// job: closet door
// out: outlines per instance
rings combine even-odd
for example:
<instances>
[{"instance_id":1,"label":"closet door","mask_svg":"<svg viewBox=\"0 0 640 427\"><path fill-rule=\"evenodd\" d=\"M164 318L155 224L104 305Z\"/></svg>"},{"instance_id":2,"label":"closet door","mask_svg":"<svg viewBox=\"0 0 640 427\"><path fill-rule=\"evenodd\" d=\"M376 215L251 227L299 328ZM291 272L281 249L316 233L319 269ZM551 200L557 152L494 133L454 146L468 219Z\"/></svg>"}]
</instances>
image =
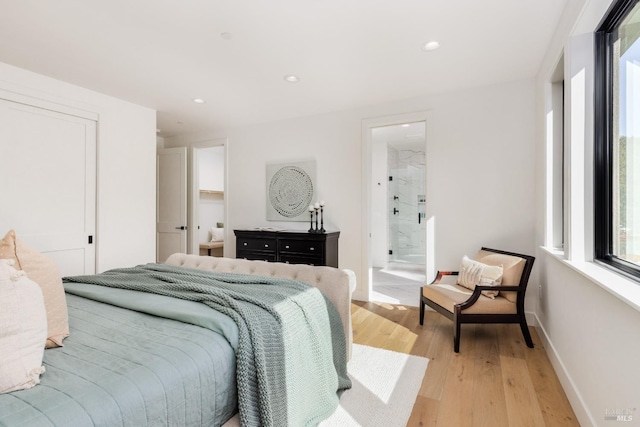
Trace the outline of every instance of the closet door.
<instances>
[{"instance_id":1,"label":"closet door","mask_svg":"<svg viewBox=\"0 0 640 427\"><path fill-rule=\"evenodd\" d=\"M33 248L50 256L58 265L63 275L95 274L96 210L96 122L86 118L21 103L0 99L0 186L0 233L4 234L10 229L15 229L17 237Z\"/></svg>"}]
</instances>

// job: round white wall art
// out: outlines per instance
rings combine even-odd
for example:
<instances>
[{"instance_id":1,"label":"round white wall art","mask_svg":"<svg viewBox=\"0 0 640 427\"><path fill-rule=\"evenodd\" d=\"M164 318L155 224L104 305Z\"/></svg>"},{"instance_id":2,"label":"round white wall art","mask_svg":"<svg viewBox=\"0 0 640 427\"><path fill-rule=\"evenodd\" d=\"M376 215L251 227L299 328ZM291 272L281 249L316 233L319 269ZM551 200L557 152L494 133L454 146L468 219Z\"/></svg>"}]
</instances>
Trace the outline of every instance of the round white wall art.
<instances>
[{"instance_id":1,"label":"round white wall art","mask_svg":"<svg viewBox=\"0 0 640 427\"><path fill-rule=\"evenodd\" d=\"M309 205L313 204L314 190L314 182L312 175L315 170L313 163L307 162L303 164L276 165L278 166L270 165L267 169L268 173L267 204L267 220L274 220L304 221L308 220L308 213L307 209Z\"/></svg>"}]
</instances>

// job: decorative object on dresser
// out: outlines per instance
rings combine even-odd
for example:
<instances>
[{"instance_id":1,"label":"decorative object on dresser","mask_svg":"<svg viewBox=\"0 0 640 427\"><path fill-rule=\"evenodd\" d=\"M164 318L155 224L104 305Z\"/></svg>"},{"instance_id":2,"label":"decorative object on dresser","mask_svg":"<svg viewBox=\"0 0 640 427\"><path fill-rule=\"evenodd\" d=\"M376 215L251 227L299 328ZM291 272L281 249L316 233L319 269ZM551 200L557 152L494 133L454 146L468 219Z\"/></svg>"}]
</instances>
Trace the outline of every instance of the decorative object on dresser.
<instances>
[{"instance_id":1,"label":"decorative object on dresser","mask_svg":"<svg viewBox=\"0 0 640 427\"><path fill-rule=\"evenodd\" d=\"M304 231L272 231L256 229L252 230L234 230L236 237L236 258L242 258L250 260L260 260L272 262L280 262L294 264L306 264L318 266L325 266L338 267L338 240L340 232L336 231L323 233L311 233Z\"/></svg>"},{"instance_id":2,"label":"decorative object on dresser","mask_svg":"<svg viewBox=\"0 0 640 427\"><path fill-rule=\"evenodd\" d=\"M310 229L307 231L310 233L325 233L323 217L323 212L325 204L325 200L317 202L313 205L309 205L308 209L310 213ZM320 227L318 227L318 210L320 210ZM313 223L314 214L315 210L315 229Z\"/></svg>"}]
</instances>

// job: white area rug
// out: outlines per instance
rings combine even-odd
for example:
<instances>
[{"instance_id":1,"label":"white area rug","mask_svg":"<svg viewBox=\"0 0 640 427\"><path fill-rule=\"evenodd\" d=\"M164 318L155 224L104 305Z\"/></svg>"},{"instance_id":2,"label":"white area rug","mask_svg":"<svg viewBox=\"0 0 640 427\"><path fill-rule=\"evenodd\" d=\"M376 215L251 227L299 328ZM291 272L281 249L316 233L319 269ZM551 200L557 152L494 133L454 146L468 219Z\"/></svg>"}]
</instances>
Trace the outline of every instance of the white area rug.
<instances>
[{"instance_id":1,"label":"white area rug","mask_svg":"<svg viewBox=\"0 0 640 427\"><path fill-rule=\"evenodd\" d=\"M348 365L348 371L353 383L353 387L342 394L339 406L331 417L319 424L320 427L405 427L410 416L428 364L428 358L415 356L357 344L353 344L352 357ZM240 427L239 417L237 413L232 419L225 423L223 427Z\"/></svg>"},{"instance_id":2,"label":"white area rug","mask_svg":"<svg viewBox=\"0 0 640 427\"><path fill-rule=\"evenodd\" d=\"M350 426L373 427L403 427L407 424L427 367L428 359L421 357L360 345L354 343L352 357L348 365L348 371L353 383L353 387L345 392L341 397L339 406L331 417L319 424L322 427L343 427Z\"/></svg>"}]
</instances>

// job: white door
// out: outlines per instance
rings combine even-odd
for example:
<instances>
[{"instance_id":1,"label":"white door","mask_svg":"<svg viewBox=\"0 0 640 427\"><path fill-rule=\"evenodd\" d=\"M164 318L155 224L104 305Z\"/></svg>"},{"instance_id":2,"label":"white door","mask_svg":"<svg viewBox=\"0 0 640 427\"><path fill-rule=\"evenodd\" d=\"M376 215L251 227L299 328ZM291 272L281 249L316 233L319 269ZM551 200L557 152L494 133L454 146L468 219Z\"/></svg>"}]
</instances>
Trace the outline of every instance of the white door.
<instances>
[{"instance_id":1,"label":"white door","mask_svg":"<svg viewBox=\"0 0 640 427\"><path fill-rule=\"evenodd\" d=\"M178 147L180 148L162 149L158 151L157 162L157 262L162 263L173 253L186 253L187 249L187 147Z\"/></svg>"},{"instance_id":2,"label":"white door","mask_svg":"<svg viewBox=\"0 0 640 427\"><path fill-rule=\"evenodd\" d=\"M15 229L18 238L31 247L51 257L57 263L62 275L95 274L96 206L96 121L20 103L0 99L0 182L2 186L0 201L0 232L3 236L9 229Z\"/></svg>"}]
</instances>

